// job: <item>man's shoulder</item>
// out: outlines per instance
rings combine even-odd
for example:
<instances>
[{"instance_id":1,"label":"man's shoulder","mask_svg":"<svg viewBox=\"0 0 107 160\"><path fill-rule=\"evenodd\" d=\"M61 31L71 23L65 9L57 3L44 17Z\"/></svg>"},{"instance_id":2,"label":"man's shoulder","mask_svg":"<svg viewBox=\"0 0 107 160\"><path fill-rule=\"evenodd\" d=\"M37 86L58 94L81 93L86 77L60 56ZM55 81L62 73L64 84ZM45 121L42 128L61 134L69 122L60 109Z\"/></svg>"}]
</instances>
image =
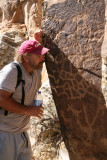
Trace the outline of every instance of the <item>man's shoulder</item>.
<instances>
[{"instance_id":1,"label":"man's shoulder","mask_svg":"<svg viewBox=\"0 0 107 160\"><path fill-rule=\"evenodd\" d=\"M17 80L17 70L14 66L13 67L11 63L10 63L5 66L4 67L1 71L0 69L0 89L2 89L10 92L14 92L15 90L15 88Z\"/></svg>"},{"instance_id":2,"label":"man's shoulder","mask_svg":"<svg viewBox=\"0 0 107 160\"><path fill-rule=\"evenodd\" d=\"M14 61L12 62L11 62L5 65L1 70L11 68L15 68L14 62L16 62Z\"/></svg>"},{"instance_id":3,"label":"man's shoulder","mask_svg":"<svg viewBox=\"0 0 107 160\"><path fill-rule=\"evenodd\" d=\"M0 74L2 74L2 73L6 75L7 74L11 73L12 71L12 74L16 74L17 70L18 69L14 66L16 65L13 65L13 62L11 62L9 63L3 67L0 71Z\"/></svg>"}]
</instances>

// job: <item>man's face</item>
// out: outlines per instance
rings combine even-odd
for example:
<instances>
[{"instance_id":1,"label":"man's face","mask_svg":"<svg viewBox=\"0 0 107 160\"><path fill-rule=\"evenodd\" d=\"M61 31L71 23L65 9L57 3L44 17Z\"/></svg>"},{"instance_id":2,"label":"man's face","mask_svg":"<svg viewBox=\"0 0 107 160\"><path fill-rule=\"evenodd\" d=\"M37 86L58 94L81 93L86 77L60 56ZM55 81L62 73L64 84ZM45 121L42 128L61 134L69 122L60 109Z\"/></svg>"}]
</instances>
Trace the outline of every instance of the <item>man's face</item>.
<instances>
[{"instance_id":1,"label":"man's face","mask_svg":"<svg viewBox=\"0 0 107 160\"><path fill-rule=\"evenodd\" d=\"M33 69L31 70L37 69L41 69L43 65L43 64L45 61L45 56L43 55L38 55L31 53L28 55L28 62L29 66Z\"/></svg>"}]
</instances>

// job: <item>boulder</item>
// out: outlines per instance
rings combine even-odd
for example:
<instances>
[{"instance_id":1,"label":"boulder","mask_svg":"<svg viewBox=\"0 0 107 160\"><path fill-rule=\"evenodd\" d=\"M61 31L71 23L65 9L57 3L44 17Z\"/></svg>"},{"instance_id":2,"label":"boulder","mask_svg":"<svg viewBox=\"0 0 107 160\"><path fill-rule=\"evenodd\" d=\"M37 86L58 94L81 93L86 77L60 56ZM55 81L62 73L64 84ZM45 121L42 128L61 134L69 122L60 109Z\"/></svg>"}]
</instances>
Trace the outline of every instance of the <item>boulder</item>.
<instances>
[{"instance_id":1,"label":"boulder","mask_svg":"<svg viewBox=\"0 0 107 160\"><path fill-rule=\"evenodd\" d=\"M61 127L62 134L71 160L106 160L107 156L107 124L107 110L105 102L104 97L101 90L101 65L102 67L101 58L101 48L103 40L105 23L104 18L105 18L104 13L105 5L104 0L96 0L98 1L90 0L62 0L64 1L56 0L51 2L48 0L44 2L44 5L42 27L45 32L44 43L50 50L49 54L47 54L46 63L49 78L53 96L57 110L60 123Z\"/></svg>"}]
</instances>

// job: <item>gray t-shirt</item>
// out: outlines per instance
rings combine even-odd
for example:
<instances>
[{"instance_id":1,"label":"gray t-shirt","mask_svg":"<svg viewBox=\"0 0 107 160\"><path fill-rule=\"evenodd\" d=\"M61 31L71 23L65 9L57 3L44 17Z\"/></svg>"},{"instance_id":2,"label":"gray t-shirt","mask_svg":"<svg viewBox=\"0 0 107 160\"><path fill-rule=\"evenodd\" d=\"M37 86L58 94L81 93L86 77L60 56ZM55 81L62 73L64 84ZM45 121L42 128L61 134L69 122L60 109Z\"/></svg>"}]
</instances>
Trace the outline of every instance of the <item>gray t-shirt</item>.
<instances>
[{"instance_id":1,"label":"gray t-shirt","mask_svg":"<svg viewBox=\"0 0 107 160\"><path fill-rule=\"evenodd\" d=\"M8 115L6 116L4 116L4 110L2 109L0 109L0 131L4 131L10 133L17 133L25 131L25 130L29 129L29 123L30 117L26 115L16 114L17 113L8 112ZM15 89L17 81L17 68L10 63L4 67L0 72L0 89L2 89L6 91L14 93L12 97L15 101L21 103L22 94L22 90L21 84ZM25 88L25 96L24 105L29 106L33 105L33 103L34 97L39 88L41 84L41 70L36 70L30 75L24 68L21 64L20 65L22 72L22 79L25 80L25 85L24 90ZM16 60L15 62L19 64Z\"/></svg>"}]
</instances>

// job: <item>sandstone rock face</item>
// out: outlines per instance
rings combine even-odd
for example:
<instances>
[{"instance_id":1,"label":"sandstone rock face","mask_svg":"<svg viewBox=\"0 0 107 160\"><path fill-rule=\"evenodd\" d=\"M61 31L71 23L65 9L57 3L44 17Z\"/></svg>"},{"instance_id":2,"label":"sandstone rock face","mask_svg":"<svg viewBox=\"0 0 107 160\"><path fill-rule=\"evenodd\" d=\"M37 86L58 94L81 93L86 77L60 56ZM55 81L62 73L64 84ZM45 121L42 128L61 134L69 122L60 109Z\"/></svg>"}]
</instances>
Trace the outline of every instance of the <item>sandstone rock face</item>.
<instances>
[{"instance_id":1,"label":"sandstone rock face","mask_svg":"<svg viewBox=\"0 0 107 160\"><path fill-rule=\"evenodd\" d=\"M0 69L5 65L10 62L13 61L13 58L15 54L15 49L25 40L27 39L25 38L28 38L26 29L25 25L12 25L11 28L6 29L5 31L1 30L0 33Z\"/></svg>"},{"instance_id":2,"label":"sandstone rock face","mask_svg":"<svg viewBox=\"0 0 107 160\"><path fill-rule=\"evenodd\" d=\"M0 18L1 26L2 30L4 25L5 29L7 24L8 27L8 25L12 25L14 23L25 24L29 37L33 37L34 35L34 33L36 29L40 29L41 27L42 10L42 4L43 0L35 1L37 0L13 0L15 1L11 0L5 0L0 2Z\"/></svg>"},{"instance_id":3,"label":"sandstone rock face","mask_svg":"<svg viewBox=\"0 0 107 160\"><path fill-rule=\"evenodd\" d=\"M44 41L45 45L50 48L50 52L47 56L46 63L50 81L53 95L57 109L58 114L65 143L70 155L71 160L107 160L107 125L106 127L107 119L107 111L105 103L104 98L101 91L101 47L103 39L104 31L104 7L104 0L86 0L75 0L55 1L55 4L47 0L44 4L44 15L43 20L42 27L45 32L45 36Z\"/></svg>"},{"instance_id":4,"label":"sandstone rock face","mask_svg":"<svg viewBox=\"0 0 107 160\"><path fill-rule=\"evenodd\" d=\"M34 39L34 35L35 31L41 28L42 10L42 4L43 0L36 1L36 0L14 0L2 0L4 1L0 1L0 63L0 69L6 64L12 61L15 53L15 50L24 40L29 39Z\"/></svg>"}]
</instances>

